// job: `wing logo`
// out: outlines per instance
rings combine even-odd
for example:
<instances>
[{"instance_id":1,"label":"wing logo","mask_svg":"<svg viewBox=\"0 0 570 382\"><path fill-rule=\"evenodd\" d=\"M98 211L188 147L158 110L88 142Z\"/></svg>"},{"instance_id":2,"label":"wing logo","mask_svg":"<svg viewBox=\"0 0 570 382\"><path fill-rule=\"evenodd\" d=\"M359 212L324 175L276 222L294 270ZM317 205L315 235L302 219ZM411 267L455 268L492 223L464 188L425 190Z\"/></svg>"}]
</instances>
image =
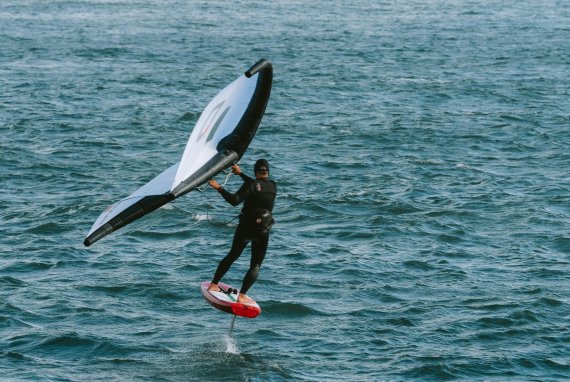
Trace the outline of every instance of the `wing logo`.
<instances>
[{"instance_id":1,"label":"wing logo","mask_svg":"<svg viewBox=\"0 0 570 382\"><path fill-rule=\"evenodd\" d=\"M196 140L200 142L209 131L206 142L210 141L214 136L216 131L219 127L225 116L229 110L231 106L227 106L223 111L221 111L225 101L223 101L214 107L206 119L202 128Z\"/></svg>"}]
</instances>

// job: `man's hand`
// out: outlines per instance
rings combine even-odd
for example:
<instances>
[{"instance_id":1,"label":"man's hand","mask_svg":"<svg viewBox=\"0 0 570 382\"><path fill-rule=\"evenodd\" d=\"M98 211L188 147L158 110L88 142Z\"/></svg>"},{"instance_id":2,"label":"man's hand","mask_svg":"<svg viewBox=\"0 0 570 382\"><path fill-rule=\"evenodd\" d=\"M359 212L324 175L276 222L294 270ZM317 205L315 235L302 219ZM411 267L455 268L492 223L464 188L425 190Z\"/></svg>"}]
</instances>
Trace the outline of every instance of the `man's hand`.
<instances>
[{"instance_id":1,"label":"man's hand","mask_svg":"<svg viewBox=\"0 0 570 382\"><path fill-rule=\"evenodd\" d=\"M217 190L219 190L221 187L217 181L213 179L212 178L209 182L209 185L213 188Z\"/></svg>"},{"instance_id":2,"label":"man's hand","mask_svg":"<svg viewBox=\"0 0 570 382\"><path fill-rule=\"evenodd\" d=\"M241 170L239 166L237 164L233 164L231 168L233 173L237 175L240 175L241 174Z\"/></svg>"}]
</instances>

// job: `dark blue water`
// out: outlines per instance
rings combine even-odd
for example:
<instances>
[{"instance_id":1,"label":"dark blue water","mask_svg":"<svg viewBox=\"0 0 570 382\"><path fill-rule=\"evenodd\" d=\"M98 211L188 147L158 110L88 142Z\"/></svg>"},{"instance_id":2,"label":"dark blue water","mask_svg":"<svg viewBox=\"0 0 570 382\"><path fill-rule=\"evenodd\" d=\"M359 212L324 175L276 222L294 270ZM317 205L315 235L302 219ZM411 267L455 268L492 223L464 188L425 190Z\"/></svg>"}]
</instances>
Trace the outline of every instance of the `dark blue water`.
<instances>
[{"instance_id":1,"label":"dark blue water","mask_svg":"<svg viewBox=\"0 0 570 382\"><path fill-rule=\"evenodd\" d=\"M561 381L570 379L570 101L570 5L564 1L271 1L26 1L2 0L0 12L0 381ZM225 224L238 213L213 191L190 194L86 249L81 242L103 208L129 194L180 158L189 134L206 103L223 87L263 56L274 63L274 88L263 123L240 165L250 172L256 158L268 157L279 188L275 227L260 278L250 292L264 310L255 320L239 319L230 337L230 316L210 308L200 296L199 283L210 278L229 246L236 223ZM249 257L245 253L224 280L239 285ZM234 191L241 183L234 176L225 187Z\"/></svg>"}]
</instances>

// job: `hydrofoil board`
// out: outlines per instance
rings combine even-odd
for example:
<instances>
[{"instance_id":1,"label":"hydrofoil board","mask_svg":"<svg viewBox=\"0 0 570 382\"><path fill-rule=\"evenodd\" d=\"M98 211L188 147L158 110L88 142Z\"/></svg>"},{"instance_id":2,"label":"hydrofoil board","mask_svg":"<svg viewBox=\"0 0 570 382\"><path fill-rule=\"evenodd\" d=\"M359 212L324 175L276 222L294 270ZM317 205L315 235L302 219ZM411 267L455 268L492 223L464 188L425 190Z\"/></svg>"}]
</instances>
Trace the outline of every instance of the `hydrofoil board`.
<instances>
[{"instance_id":1,"label":"hydrofoil board","mask_svg":"<svg viewBox=\"0 0 570 382\"><path fill-rule=\"evenodd\" d=\"M208 303L221 311L248 318L255 318L262 312L259 306L252 298L252 303L240 303L237 301L239 291L224 283L217 283L221 290L222 291L208 291L208 287L211 285L211 281L205 281L201 283L201 290L202 294Z\"/></svg>"}]
</instances>

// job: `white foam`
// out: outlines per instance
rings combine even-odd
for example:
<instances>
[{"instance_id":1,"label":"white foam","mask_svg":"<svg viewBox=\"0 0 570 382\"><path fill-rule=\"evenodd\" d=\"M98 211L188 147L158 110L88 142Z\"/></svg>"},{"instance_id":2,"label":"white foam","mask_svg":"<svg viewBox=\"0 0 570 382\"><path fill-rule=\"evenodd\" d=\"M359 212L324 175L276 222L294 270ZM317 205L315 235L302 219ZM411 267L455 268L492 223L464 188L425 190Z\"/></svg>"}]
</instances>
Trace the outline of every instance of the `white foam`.
<instances>
[{"instance_id":1,"label":"white foam","mask_svg":"<svg viewBox=\"0 0 570 382\"><path fill-rule=\"evenodd\" d=\"M197 214L194 216L194 220L199 221L209 220L208 219L208 215L206 214Z\"/></svg>"},{"instance_id":2,"label":"white foam","mask_svg":"<svg viewBox=\"0 0 570 382\"><path fill-rule=\"evenodd\" d=\"M227 353L234 354L240 354L237 344L234 339L232 335L228 334L224 336L225 350Z\"/></svg>"}]
</instances>

